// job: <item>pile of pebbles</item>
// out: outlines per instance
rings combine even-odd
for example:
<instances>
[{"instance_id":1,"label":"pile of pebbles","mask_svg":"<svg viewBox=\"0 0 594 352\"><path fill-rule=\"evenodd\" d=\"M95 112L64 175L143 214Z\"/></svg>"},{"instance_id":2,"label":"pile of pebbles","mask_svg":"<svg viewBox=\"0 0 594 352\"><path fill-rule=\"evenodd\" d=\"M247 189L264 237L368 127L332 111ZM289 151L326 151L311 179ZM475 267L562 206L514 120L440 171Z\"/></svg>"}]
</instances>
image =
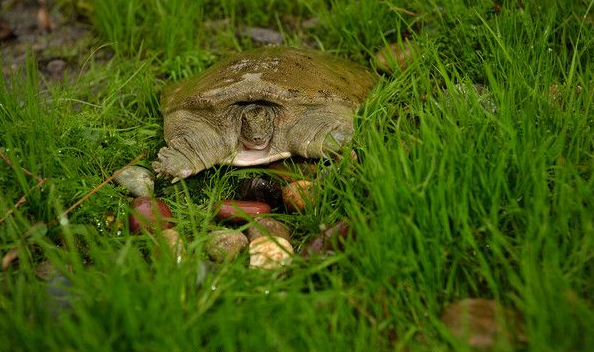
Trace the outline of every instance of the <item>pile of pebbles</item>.
<instances>
[{"instance_id":1,"label":"pile of pebbles","mask_svg":"<svg viewBox=\"0 0 594 352\"><path fill-rule=\"evenodd\" d=\"M214 207L217 221L225 228L210 231L204 246L210 260L218 263L232 260L247 248L250 256L249 267L269 270L281 268L291 263L295 254L291 241L291 230L283 223L271 217L272 210L276 209L281 212L299 213L312 208L315 200L315 186L312 181L294 178L295 173L291 172L282 162L270 165L270 170L282 180L284 184L260 177L245 179L240 185L237 193L240 199L236 200L219 200ZM129 216L130 229L135 235L145 231L152 233L159 228L164 240L171 248L178 261L182 259L183 243L171 220L174 216L166 203L154 197L154 174L149 170L140 166L129 166L118 171L115 181L135 196L131 204L133 211ZM324 229L307 244L303 248L299 254L306 259L314 255L325 254L332 251L349 233L349 225L344 221L340 221L332 227ZM297 166L305 177L313 177L317 171L315 165L300 162ZM235 227L240 227L246 230L241 231Z\"/></svg>"}]
</instances>

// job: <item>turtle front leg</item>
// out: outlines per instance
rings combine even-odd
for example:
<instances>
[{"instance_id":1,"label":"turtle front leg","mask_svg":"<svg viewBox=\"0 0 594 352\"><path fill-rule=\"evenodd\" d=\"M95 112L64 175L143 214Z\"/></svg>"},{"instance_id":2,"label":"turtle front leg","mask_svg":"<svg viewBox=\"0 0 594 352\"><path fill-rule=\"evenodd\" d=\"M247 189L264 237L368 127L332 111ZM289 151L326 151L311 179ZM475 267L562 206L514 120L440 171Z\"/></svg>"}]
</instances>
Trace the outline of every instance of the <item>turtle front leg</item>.
<instances>
[{"instance_id":1,"label":"turtle front leg","mask_svg":"<svg viewBox=\"0 0 594 352\"><path fill-rule=\"evenodd\" d=\"M184 141L179 139L175 139L170 142L168 147L163 147L159 150L157 160L152 163L152 167L157 174L173 177L172 182L173 183L197 173L207 168L203 160L198 157L193 157L189 158L188 156L193 154L190 149Z\"/></svg>"},{"instance_id":2,"label":"turtle front leg","mask_svg":"<svg viewBox=\"0 0 594 352\"><path fill-rule=\"evenodd\" d=\"M344 115L340 114L338 116L329 114L321 109L314 118L301 119L288 133L288 138L291 140L290 147L292 153L308 158L329 158L331 154L340 152L344 145L350 142L353 132L353 123L350 112L345 112Z\"/></svg>"},{"instance_id":3,"label":"turtle front leg","mask_svg":"<svg viewBox=\"0 0 594 352\"><path fill-rule=\"evenodd\" d=\"M169 114L166 118L164 131L168 146L161 148L158 154L158 158L152 165L155 171L159 174L172 177L174 182L198 173L219 163L225 158L232 154L238 137L231 132L224 133L220 131L230 131L225 125L220 128L208 123L202 118L183 110Z\"/></svg>"}]
</instances>

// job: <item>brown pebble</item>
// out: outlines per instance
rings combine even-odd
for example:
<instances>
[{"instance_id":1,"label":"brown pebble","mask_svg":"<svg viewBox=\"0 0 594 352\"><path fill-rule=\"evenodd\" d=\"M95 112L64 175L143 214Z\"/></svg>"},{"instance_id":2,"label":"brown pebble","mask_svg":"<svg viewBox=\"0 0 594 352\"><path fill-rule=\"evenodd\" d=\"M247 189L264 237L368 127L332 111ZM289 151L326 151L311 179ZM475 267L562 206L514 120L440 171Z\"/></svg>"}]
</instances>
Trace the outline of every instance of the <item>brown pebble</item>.
<instances>
[{"instance_id":1,"label":"brown pebble","mask_svg":"<svg viewBox=\"0 0 594 352\"><path fill-rule=\"evenodd\" d=\"M56 268L48 261L45 261L41 263L35 268L35 272L36 276L43 280L49 280L52 276L58 272Z\"/></svg>"},{"instance_id":2,"label":"brown pebble","mask_svg":"<svg viewBox=\"0 0 594 352\"><path fill-rule=\"evenodd\" d=\"M304 210L308 206L312 206L314 201L314 190L312 181L303 180L299 180L291 183L284 187L282 192L283 200L285 204L289 210L294 211L300 212Z\"/></svg>"},{"instance_id":3,"label":"brown pebble","mask_svg":"<svg viewBox=\"0 0 594 352\"><path fill-rule=\"evenodd\" d=\"M19 252L18 248L14 247L10 249L5 253L2 258L2 271L6 271L11 264L13 262L17 259L18 259L19 253Z\"/></svg>"},{"instance_id":4,"label":"brown pebble","mask_svg":"<svg viewBox=\"0 0 594 352\"><path fill-rule=\"evenodd\" d=\"M257 238L265 236L275 236L285 238L286 240L290 240L290 232L287 226L279 221L272 218L258 217L254 219L254 225L250 226L247 230L248 238L251 242Z\"/></svg>"},{"instance_id":5,"label":"brown pebble","mask_svg":"<svg viewBox=\"0 0 594 352\"><path fill-rule=\"evenodd\" d=\"M39 8L37 12L37 27L42 31L49 32L56 28L52 20L46 1L42 0Z\"/></svg>"},{"instance_id":6,"label":"brown pebble","mask_svg":"<svg viewBox=\"0 0 594 352\"><path fill-rule=\"evenodd\" d=\"M242 249L248 245L248 239L241 231L228 229L221 230L213 231L209 234L209 238L206 244L206 252L213 261L218 262L222 262L228 259L234 258Z\"/></svg>"},{"instance_id":7,"label":"brown pebble","mask_svg":"<svg viewBox=\"0 0 594 352\"><path fill-rule=\"evenodd\" d=\"M335 249L335 244L339 245L336 249L340 250L344 249L342 241L348 236L350 229L349 225L346 221L342 220L327 229L326 229L311 239L300 253L301 256L307 259L313 255L323 255Z\"/></svg>"},{"instance_id":8,"label":"brown pebble","mask_svg":"<svg viewBox=\"0 0 594 352\"><path fill-rule=\"evenodd\" d=\"M246 215L250 217L261 214L269 214L272 208L267 204L262 202L254 201L226 200L217 202L215 209L217 213L217 218L224 220L229 220L233 222L239 223L248 221Z\"/></svg>"},{"instance_id":9,"label":"brown pebble","mask_svg":"<svg viewBox=\"0 0 594 352\"><path fill-rule=\"evenodd\" d=\"M397 67L403 70L407 67L413 55L411 42L407 41L400 43L392 43L378 51L376 55L376 60L378 69L384 72L389 73L393 71Z\"/></svg>"},{"instance_id":10,"label":"brown pebble","mask_svg":"<svg viewBox=\"0 0 594 352\"><path fill-rule=\"evenodd\" d=\"M446 307L442 316L442 320L451 333L458 338L466 342L471 348L478 349L501 349L500 343L509 344L514 342L509 339L520 341L525 339L522 332L522 328L519 323L519 317L517 313L509 309L504 308L500 311L504 316L507 326L507 332L498 322L497 314L499 313L496 302L493 300L477 298L468 298L453 303Z\"/></svg>"},{"instance_id":11,"label":"brown pebble","mask_svg":"<svg viewBox=\"0 0 594 352\"><path fill-rule=\"evenodd\" d=\"M250 262L250 267L270 270L278 268L288 264L292 261L292 255L294 251L289 241L281 237L260 237L252 241L249 246Z\"/></svg>"}]
</instances>

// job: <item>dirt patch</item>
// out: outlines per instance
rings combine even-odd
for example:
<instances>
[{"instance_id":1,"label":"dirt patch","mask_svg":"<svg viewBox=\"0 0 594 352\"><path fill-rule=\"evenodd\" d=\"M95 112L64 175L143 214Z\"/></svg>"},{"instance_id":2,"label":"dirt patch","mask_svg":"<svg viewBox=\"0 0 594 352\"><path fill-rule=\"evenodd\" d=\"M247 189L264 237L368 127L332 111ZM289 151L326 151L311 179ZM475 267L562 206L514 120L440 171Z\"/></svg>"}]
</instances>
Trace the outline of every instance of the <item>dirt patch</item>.
<instances>
[{"instance_id":1,"label":"dirt patch","mask_svg":"<svg viewBox=\"0 0 594 352\"><path fill-rule=\"evenodd\" d=\"M71 75L78 70L81 54L87 53L91 42L90 25L77 20L67 19L53 2L37 1L5 0L0 2L0 7L2 11L0 15L0 55L2 66L2 74L6 80L26 64L27 55L31 54L37 62L39 70L50 80L59 80L63 78L65 73Z\"/></svg>"}]
</instances>

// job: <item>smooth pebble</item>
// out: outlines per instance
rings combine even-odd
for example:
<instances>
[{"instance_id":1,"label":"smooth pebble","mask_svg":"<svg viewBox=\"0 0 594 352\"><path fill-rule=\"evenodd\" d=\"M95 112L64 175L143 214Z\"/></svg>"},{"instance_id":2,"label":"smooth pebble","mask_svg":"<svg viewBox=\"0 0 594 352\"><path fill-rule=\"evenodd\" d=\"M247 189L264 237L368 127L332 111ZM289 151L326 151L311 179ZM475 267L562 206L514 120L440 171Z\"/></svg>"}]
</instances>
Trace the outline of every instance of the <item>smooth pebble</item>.
<instances>
[{"instance_id":1,"label":"smooth pebble","mask_svg":"<svg viewBox=\"0 0 594 352\"><path fill-rule=\"evenodd\" d=\"M209 234L209 238L206 243L206 252L213 261L218 262L222 262L228 259L234 258L242 249L248 245L248 239L241 231L229 229L219 230L213 231Z\"/></svg>"},{"instance_id":2,"label":"smooth pebble","mask_svg":"<svg viewBox=\"0 0 594 352\"><path fill-rule=\"evenodd\" d=\"M218 218L222 220L229 220L237 223L246 222L248 217L253 217L260 214L266 214L270 213L271 209L270 205L262 202L254 201L226 200L218 202L215 206Z\"/></svg>"},{"instance_id":3,"label":"smooth pebble","mask_svg":"<svg viewBox=\"0 0 594 352\"><path fill-rule=\"evenodd\" d=\"M248 240L252 241L257 238L265 236L276 236L281 237L287 240L290 240L290 233L289 229L286 225L279 221L272 218L262 217L258 217L254 219L254 224L247 229Z\"/></svg>"},{"instance_id":4,"label":"smooth pebble","mask_svg":"<svg viewBox=\"0 0 594 352\"><path fill-rule=\"evenodd\" d=\"M378 69L387 73L393 72L395 68L399 68L401 70L405 70L409 64L413 56L412 43L409 41L405 41L401 43L392 43L378 51L375 56Z\"/></svg>"},{"instance_id":5,"label":"smooth pebble","mask_svg":"<svg viewBox=\"0 0 594 352\"><path fill-rule=\"evenodd\" d=\"M245 179L238 188L238 192L241 199L249 201L257 201L269 204L272 208L276 208L282 204L282 194L280 186L276 183L272 182L261 177L254 177L256 178Z\"/></svg>"},{"instance_id":6,"label":"smooth pebble","mask_svg":"<svg viewBox=\"0 0 594 352\"><path fill-rule=\"evenodd\" d=\"M284 187L282 191L283 200L288 209L292 211L300 212L304 210L307 206L313 205L314 201L314 190L312 181L303 180L299 180L291 183Z\"/></svg>"},{"instance_id":7,"label":"smooth pebble","mask_svg":"<svg viewBox=\"0 0 594 352\"><path fill-rule=\"evenodd\" d=\"M292 255L294 251L290 243L284 238L274 236L276 237L259 237L252 241L249 246L250 262L250 267L270 270L279 268L289 264L292 260Z\"/></svg>"},{"instance_id":8,"label":"smooth pebble","mask_svg":"<svg viewBox=\"0 0 594 352\"><path fill-rule=\"evenodd\" d=\"M451 333L458 338L463 340L473 349L499 350L506 345L517 341L521 342L525 342L525 336L523 332L523 327L520 322L519 316L516 312L506 308L498 309L497 303L493 300L480 298L467 298L460 301L454 302L446 307L442 316L442 321ZM506 322L507 332L504 326L499 324L497 314L503 313L503 318ZM513 341L506 341L511 337Z\"/></svg>"},{"instance_id":9,"label":"smooth pebble","mask_svg":"<svg viewBox=\"0 0 594 352\"><path fill-rule=\"evenodd\" d=\"M115 179L116 182L130 191L135 197L151 197L154 192L154 174L149 170L140 166L129 166L122 169L120 174Z\"/></svg>"},{"instance_id":10,"label":"smooth pebble","mask_svg":"<svg viewBox=\"0 0 594 352\"><path fill-rule=\"evenodd\" d=\"M133 211L129 216L130 229L134 233L140 233L144 229L145 229L152 233L158 227L161 229L173 228L173 224L168 219L173 218L173 214L167 205L162 201L158 199L146 197L138 197L133 200L132 205Z\"/></svg>"}]
</instances>

